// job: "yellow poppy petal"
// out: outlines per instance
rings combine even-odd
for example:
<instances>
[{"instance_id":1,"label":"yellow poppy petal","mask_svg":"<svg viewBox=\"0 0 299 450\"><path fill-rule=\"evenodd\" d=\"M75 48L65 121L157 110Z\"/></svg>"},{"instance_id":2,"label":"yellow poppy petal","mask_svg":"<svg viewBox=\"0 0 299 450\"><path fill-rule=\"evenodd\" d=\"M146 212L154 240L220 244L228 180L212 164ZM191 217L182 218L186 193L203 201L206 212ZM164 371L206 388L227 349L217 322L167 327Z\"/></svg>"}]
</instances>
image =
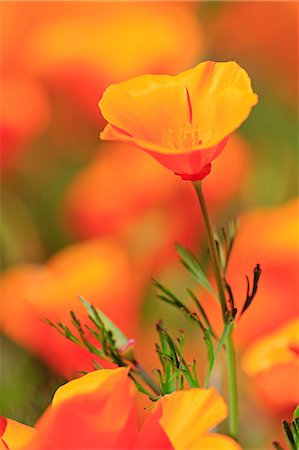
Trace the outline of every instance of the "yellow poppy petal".
<instances>
[{"instance_id":1,"label":"yellow poppy petal","mask_svg":"<svg viewBox=\"0 0 299 450\"><path fill-rule=\"evenodd\" d=\"M90 394L94 391L98 391L104 383L109 382L116 382L121 379L127 378L128 372L128 368L117 368L119 369L114 369L96 370L85 375L79 378L72 380L59 388L55 393L52 401L52 405L54 408L66 401L78 395Z\"/></svg>"},{"instance_id":2,"label":"yellow poppy petal","mask_svg":"<svg viewBox=\"0 0 299 450\"><path fill-rule=\"evenodd\" d=\"M137 414L135 400L136 388L128 376L128 368L121 368L117 369L94 371L61 387L55 395L52 409L50 406L37 423L38 432L35 440L28 446L28 450L55 449L117 449L130 448L136 439L138 431L137 422Z\"/></svg>"},{"instance_id":3,"label":"yellow poppy petal","mask_svg":"<svg viewBox=\"0 0 299 450\"><path fill-rule=\"evenodd\" d=\"M299 341L299 319L296 319L272 333L255 341L251 346L249 346L244 355L241 364L244 371L250 376L254 376L261 372L270 368L275 365L298 361Z\"/></svg>"},{"instance_id":4,"label":"yellow poppy petal","mask_svg":"<svg viewBox=\"0 0 299 450\"><path fill-rule=\"evenodd\" d=\"M99 103L99 106L103 116L110 124L131 135L138 139L162 144L164 140L169 139L169 133L184 129L187 123L190 119L190 113L186 89L184 85L175 78L167 75L143 75L118 84L112 85L108 87Z\"/></svg>"},{"instance_id":5,"label":"yellow poppy petal","mask_svg":"<svg viewBox=\"0 0 299 450\"><path fill-rule=\"evenodd\" d=\"M177 79L184 83L188 91L190 99L192 111L192 122L194 126L199 128L199 138L203 143L203 147L214 145L237 129L248 116L252 108L258 101L257 95L253 93L250 79L245 70L240 67L236 62L216 62L208 61L200 64L196 67L177 75Z\"/></svg>"},{"instance_id":6,"label":"yellow poppy petal","mask_svg":"<svg viewBox=\"0 0 299 450\"><path fill-rule=\"evenodd\" d=\"M100 134L101 139L105 140L118 141L125 142L137 147L141 148L149 152L155 152L168 155L177 155L183 153L187 153L183 150L180 151L176 149L171 148L159 143L151 142L141 139L136 138L124 132L120 129L114 126L107 124L103 131Z\"/></svg>"},{"instance_id":7,"label":"yellow poppy petal","mask_svg":"<svg viewBox=\"0 0 299 450\"><path fill-rule=\"evenodd\" d=\"M4 420L7 421L5 429L2 437L6 445L8 446L9 450L20 450L24 448L31 440L35 436L36 430L35 428L28 426L24 424L8 418Z\"/></svg>"},{"instance_id":8,"label":"yellow poppy petal","mask_svg":"<svg viewBox=\"0 0 299 450\"><path fill-rule=\"evenodd\" d=\"M192 149L192 152L187 152L186 149L182 148L167 147L166 145L158 143L146 141L145 140L136 138L124 132L120 129L114 126L107 124L103 131L100 133L100 137L102 140L115 141L125 142L131 144L144 150L151 154L155 152L155 153L165 155L170 157L173 156L176 158L179 156L183 156L184 159L190 161L191 155L203 149L203 145L198 145ZM205 153L201 151L201 157L205 160ZM211 148L204 148L209 151ZM223 140L223 141L227 142L227 139ZM211 147L215 150L215 146Z\"/></svg>"},{"instance_id":9,"label":"yellow poppy petal","mask_svg":"<svg viewBox=\"0 0 299 450\"><path fill-rule=\"evenodd\" d=\"M197 449L204 450L241 450L240 446L237 442L230 438L226 436L218 434L213 434L211 433L201 438L195 443L193 447L188 447L188 450L199 450ZM180 448L175 450L181 450Z\"/></svg>"},{"instance_id":10,"label":"yellow poppy petal","mask_svg":"<svg viewBox=\"0 0 299 450\"><path fill-rule=\"evenodd\" d=\"M162 409L162 415L160 422L163 428L166 432L170 440L176 449L187 449L195 447L199 439L210 429L226 418L227 414L227 407L224 401L213 387L208 389L192 389L188 391L178 391L163 397L158 404Z\"/></svg>"}]
</instances>

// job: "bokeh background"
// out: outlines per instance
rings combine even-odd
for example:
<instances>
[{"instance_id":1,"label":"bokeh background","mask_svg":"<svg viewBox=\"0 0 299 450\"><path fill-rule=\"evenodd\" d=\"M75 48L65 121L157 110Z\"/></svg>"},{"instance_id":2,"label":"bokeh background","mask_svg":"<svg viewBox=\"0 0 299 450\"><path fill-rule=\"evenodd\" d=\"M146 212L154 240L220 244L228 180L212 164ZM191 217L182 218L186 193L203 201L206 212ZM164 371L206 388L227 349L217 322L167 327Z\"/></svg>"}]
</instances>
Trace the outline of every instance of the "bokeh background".
<instances>
[{"instance_id":1,"label":"bokeh background","mask_svg":"<svg viewBox=\"0 0 299 450\"><path fill-rule=\"evenodd\" d=\"M84 323L87 318L76 297L79 293L104 311L131 337L136 338L136 351L148 369L157 365L154 352L155 322L162 317L169 331L174 334L182 327L187 333L187 353L191 360L195 354L200 371L206 364L204 347L196 330L177 313L159 302L151 285L151 277L159 278L185 299L185 286L194 287L202 297L213 321L217 322L217 313L211 300L197 288L177 259L173 242L178 241L199 253L202 262L208 261L203 226L191 187L160 166L145 153L125 145L99 141L99 134L105 124L96 105L107 85L144 73L177 73L208 59L219 61L236 60L249 74L260 100L249 119L231 139L224 152L216 161L203 186L214 222L220 227L234 214L242 218L228 276L241 304L246 292L246 274L250 275L256 262L262 265L263 273L258 296L235 332L240 362L250 346L260 344L273 354L271 345L259 340L287 325L298 316L298 163L297 159L298 2L90 2L2 1L0 5L1 39L0 131L1 135L1 250L2 272L0 281L1 337L1 414L32 425L50 402L54 390L63 382L92 367L90 355L67 342L41 320L47 318L68 321L68 310L75 310ZM249 449L271 449L271 441L281 439L280 420L289 417L298 399L298 330L284 344L284 356L270 359L266 369L259 354L254 359L254 370L249 373L240 366L242 444ZM221 390L226 381L219 362L212 381Z\"/></svg>"}]
</instances>

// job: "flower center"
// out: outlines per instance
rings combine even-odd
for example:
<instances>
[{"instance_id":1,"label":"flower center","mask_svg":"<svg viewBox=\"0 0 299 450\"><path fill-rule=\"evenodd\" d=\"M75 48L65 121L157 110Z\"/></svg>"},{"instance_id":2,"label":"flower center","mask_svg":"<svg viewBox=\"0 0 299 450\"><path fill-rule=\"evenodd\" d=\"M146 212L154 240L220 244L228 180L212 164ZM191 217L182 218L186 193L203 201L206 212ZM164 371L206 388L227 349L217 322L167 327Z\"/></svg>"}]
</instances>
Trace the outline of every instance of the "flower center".
<instances>
[{"instance_id":1,"label":"flower center","mask_svg":"<svg viewBox=\"0 0 299 450\"><path fill-rule=\"evenodd\" d=\"M200 139L199 137L201 133L200 127L195 124L191 124L190 122L187 122L186 126L179 129L175 131L171 128L168 129L166 136L162 138L162 142L166 147L183 150L189 150L203 143L203 139ZM205 140L209 138L209 136L205 136Z\"/></svg>"}]
</instances>

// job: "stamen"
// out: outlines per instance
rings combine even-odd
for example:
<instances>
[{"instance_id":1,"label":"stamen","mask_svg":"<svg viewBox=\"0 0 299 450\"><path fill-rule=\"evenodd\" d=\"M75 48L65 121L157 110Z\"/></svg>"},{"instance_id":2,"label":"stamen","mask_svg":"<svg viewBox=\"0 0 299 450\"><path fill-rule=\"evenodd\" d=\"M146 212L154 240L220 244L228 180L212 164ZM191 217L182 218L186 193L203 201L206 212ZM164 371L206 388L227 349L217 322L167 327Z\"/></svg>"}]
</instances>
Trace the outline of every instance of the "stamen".
<instances>
[{"instance_id":1,"label":"stamen","mask_svg":"<svg viewBox=\"0 0 299 450\"><path fill-rule=\"evenodd\" d=\"M169 128L166 136L162 138L162 142L165 146L176 149L181 150L189 150L201 144L204 139L199 139L200 134L200 128L194 124L193 126L190 122L187 122L185 127L180 128L176 134L173 129ZM206 140L210 136L210 132L207 132L205 138Z\"/></svg>"}]
</instances>

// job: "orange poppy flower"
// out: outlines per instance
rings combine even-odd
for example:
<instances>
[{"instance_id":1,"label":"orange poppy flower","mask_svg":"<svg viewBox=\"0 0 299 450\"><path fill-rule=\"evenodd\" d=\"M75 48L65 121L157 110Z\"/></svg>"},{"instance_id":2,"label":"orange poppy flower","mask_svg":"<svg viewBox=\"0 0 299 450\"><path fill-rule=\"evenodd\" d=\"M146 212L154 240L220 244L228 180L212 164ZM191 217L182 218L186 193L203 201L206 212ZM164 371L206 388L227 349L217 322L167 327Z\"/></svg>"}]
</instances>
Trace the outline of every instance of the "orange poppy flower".
<instances>
[{"instance_id":1,"label":"orange poppy flower","mask_svg":"<svg viewBox=\"0 0 299 450\"><path fill-rule=\"evenodd\" d=\"M184 179L193 180L203 179L210 171L212 162L222 151L230 134L238 128L248 116L252 108L257 102L257 95L253 93L250 80L246 72L235 62L218 62L207 61L174 77L167 75L143 75L108 87L99 103L100 112L108 122L100 137L104 140L116 140L130 143L142 148L162 164Z\"/></svg>"},{"instance_id":2,"label":"orange poppy flower","mask_svg":"<svg viewBox=\"0 0 299 450\"><path fill-rule=\"evenodd\" d=\"M129 378L127 367L118 369L94 371L59 388L54 395L52 406L48 408L36 425L36 430L31 439L27 441L23 449L37 450L42 449L60 450L67 449L140 449L153 448L159 450L173 449L182 450L196 448L207 450L211 449L240 450L240 446L227 436L207 432L227 416L227 406L214 388L175 392L162 398L154 408L139 431L137 426L136 389L133 383ZM13 450L13 432L8 435L5 428L1 439L7 446ZM25 426L20 425L20 430Z\"/></svg>"},{"instance_id":3,"label":"orange poppy flower","mask_svg":"<svg viewBox=\"0 0 299 450\"><path fill-rule=\"evenodd\" d=\"M285 417L290 415L299 402L299 319L297 318L269 334L257 340L250 345L244 354L241 364L247 375L253 379L260 398L267 407L266 409Z\"/></svg>"},{"instance_id":4,"label":"orange poppy flower","mask_svg":"<svg viewBox=\"0 0 299 450\"><path fill-rule=\"evenodd\" d=\"M0 301L1 313L0 324L2 332L16 342L41 358L44 362L58 373L68 377L81 370L92 370L92 355L69 341L41 320L43 319L60 320L66 324L70 323L69 313L72 309L83 323L87 323L87 313L76 297L81 295L98 307L118 325L130 337L134 337L138 321L138 305L142 297L139 291L139 286L135 279L133 268L129 259L123 247L112 239L95 239L70 246L55 254L43 265L35 265L31 264L16 266L3 273L0 279Z\"/></svg>"}]
</instances>

